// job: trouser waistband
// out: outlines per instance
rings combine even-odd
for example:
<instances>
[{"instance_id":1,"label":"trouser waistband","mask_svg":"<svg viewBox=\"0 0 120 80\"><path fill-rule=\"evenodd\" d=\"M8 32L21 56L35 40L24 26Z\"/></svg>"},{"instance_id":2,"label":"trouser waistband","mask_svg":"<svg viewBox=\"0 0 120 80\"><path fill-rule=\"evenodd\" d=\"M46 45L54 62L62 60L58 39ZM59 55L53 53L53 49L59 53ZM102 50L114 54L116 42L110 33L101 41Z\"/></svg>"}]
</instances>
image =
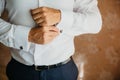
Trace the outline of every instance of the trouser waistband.
<instances>
[{"instance_id":1,"label":"trouser waistband","mask_svg":"<svg viewBox=\"0 0 120 80\"><path fill-rule=\"evenodd\" d=\"M25 65L19 62L12 58L11 62L24 66L33 68L37 71L39 71L51 69L59 67L66 64L72 60L72 57L71 57L66 60L62 62L56 64L50 65L38 66L40 65L34 65L28 66L30 65Z\"/></svg>"}]
</instances>

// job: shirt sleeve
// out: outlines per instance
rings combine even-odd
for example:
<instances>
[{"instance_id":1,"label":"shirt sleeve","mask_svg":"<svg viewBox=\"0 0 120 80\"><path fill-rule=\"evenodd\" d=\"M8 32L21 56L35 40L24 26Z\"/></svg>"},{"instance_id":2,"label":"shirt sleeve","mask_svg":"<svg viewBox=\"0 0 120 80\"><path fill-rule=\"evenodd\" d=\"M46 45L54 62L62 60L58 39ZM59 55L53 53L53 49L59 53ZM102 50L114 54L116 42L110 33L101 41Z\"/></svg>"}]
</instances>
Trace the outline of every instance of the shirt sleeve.
<instances>
[{"instance_id":1,"label":"shirt sleeve","mask_svg":"<svg viewBox=\"0 0 120 80\"><path fill-rule=\"evenodd\" d=\"M11 24L7 22L0 18L0 38L0 42L9 47L11 47L17 49L21 49L25 51L28 51L30 46L30 44L28 40L28 36L30 29L30 27L18 25ZM5 1L6 0L0 0L0 16L1 18L1 15L4 9Z\"/></svg>"},{"instance_id":2,"label":"shirt sleeve","mask_svg":"<svg viewBox=\"0 0 120 80\"><path fill-rule=\"evenodd\" d=\"M100 12L97 5L98 3L98 1L96 0L75 0L74 4L73 11L69 11L61 10L61 20L59 24L56 26L61 30L62 30L63 33L74 36L77 36L81 34L94 33L98 33L101 29L102 25L102 21Z\"/></svg>"}]
</instances>

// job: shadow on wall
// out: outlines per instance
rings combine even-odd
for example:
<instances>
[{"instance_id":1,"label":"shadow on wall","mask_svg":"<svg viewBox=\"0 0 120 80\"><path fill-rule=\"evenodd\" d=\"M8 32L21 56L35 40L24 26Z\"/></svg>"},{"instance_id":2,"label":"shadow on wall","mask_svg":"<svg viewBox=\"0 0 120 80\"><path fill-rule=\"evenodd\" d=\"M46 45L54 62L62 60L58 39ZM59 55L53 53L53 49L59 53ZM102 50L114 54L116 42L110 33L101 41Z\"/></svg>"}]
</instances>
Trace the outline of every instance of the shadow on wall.
<instances>
[{"instance_id":1,"label":"shadow on wall","mask_svg":"<svg viewBox=\"0 0 120 80\"><path fill-rule=\"evenodd\" d=\"M79 69L79 73L78 80L120 80L120 43L120 6L120 0L99 0L99 6L103 19L103 27L100 33L95 35L89 35L91 34L83 35L76 37L75 42L76 51L74 57L74 59ZM10 55L9 50L8 48L2 45L0 45L0 80L7 80L7 78L5 74L5 71L6 65L10 59Z\"/></svg>"}]
</instances>

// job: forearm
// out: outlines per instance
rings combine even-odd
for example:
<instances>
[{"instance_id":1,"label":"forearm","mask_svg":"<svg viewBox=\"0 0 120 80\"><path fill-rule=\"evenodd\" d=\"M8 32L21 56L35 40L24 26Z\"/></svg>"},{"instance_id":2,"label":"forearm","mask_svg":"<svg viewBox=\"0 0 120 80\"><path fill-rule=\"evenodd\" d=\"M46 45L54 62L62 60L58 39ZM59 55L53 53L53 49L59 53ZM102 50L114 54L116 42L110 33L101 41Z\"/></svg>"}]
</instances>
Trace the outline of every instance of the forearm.
<instances>
[{"instance_id":1,"label":"forearm","mask_svg":"<svg viewBox=\"0 0 120 80\"><path fill-rule=\"evenodd\" d=\"M97 6L97 2L95 0L91 0L91 2L89 2L89 5L87 2L83 1L85 3L83 4L79 3L81 2L76 2L74 8L74 10L73 11L69 11L61 10L62 14L61 12L62 16L60 17L62 18L60 22L57 26L61 31L62 29L62 32L69 35L76 36L81 34L92 33L97 33L99 32L101 28L102 22L101 16L99 10ZM69 13L71 14L68 14Z\"/></svg>"},{"instance_id":2,"label":"forearm","mask_svg":"<svg viewBox=\"0 0 120 80\"><path fill-rule=\"evenodd\" d=\"M29 47L28 35L31 28L26 26L18 25L11 24L1 19L0 20L0 42L9 47L12 47L17 49L21 49L21 46L24 51L28 51Z\"/></svg>"}]
</instances>

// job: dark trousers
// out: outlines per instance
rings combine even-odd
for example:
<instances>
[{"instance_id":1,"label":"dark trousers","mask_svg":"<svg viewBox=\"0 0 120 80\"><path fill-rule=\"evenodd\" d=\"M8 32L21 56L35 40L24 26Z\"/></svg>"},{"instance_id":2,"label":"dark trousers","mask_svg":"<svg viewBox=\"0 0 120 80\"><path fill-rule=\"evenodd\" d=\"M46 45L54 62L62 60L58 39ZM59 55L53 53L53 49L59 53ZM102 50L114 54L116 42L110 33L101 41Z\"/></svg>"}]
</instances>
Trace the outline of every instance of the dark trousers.
<instances>
[{"instance_id":1,"label":"dark trousers","mask_svg":"<svg viewBox=\"0 0 120 80\"><path fill-rule=\"evenodd\" d=\"M73 60L72 59L67 63L63 65L56 68L48 69L49 70L36 71L34 67L28 66L25 65L20 63L13 59L8 63L6 71L6 73L8 77L9 80L77 80L78 72L78 70Z\"/></svg>"}]
</instances>

